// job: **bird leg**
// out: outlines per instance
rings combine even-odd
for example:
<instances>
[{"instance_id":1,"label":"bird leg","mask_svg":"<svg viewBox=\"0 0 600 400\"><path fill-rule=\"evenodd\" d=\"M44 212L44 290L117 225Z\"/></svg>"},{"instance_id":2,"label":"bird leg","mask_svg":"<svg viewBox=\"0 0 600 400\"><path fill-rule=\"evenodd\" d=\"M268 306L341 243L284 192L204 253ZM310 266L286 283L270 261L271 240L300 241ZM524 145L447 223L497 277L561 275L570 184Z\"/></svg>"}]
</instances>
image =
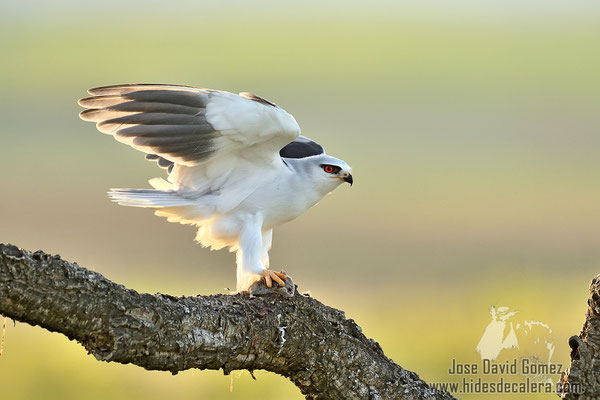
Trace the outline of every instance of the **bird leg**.
<instances>
[{"instance_id":1,"label":"bird leg","mask_svg":"<svg viewBox=\"0 0 600 400\"><path fill-rule=\"evenodd\" d=\"M283 273L276 272L268 269L265 269L260 275L262 280L263 279L264 279L266 286L270 288L272 287L272 281L274 281L284 288L285 284L286 279L287 281L287 276Z\"/></svg>"},{"instance_id":2,"label":"bird leg","mask_svg":"<svg viewBox=\"0 0 600 400\"><path fill-rule=\"evenodd\" d=\"M262 232L262 217L259 215L248 215L239 234L238 247L236 255L237 263L237 291L246 291L255 283L262 280L267 288L273 288L273 281L281 287L285 287L285 282L287 278L285 274L273 271L268 269L268 251L271 245L272 237L272 230Z\"/></svg>"}]
</instances>

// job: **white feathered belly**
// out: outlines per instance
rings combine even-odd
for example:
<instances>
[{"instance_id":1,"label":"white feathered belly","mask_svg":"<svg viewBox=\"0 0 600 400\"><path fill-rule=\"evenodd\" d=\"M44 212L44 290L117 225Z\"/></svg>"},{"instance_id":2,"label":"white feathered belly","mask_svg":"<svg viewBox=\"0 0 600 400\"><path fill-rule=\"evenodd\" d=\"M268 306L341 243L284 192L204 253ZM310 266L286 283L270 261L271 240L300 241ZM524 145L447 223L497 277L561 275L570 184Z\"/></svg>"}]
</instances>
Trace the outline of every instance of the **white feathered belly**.
<instances>
[{"instance_id":1,"label":"white feathered belly","mask_svg":"<svg viewBox=\"0 0 600 400\"><path fill-rule=\"evenodd\" d=\"M293 220L317 203L323 197L313 193L301 193L291 190L285 190L280 187L265 186L254 191L235 208L224 214L216 214L210 219L197 224L199 229L196 239L203 245L217 250L228 246L233 252L236 248L241 230L250 215L260 215L263 221L262 230L267 231L280 224Z\"/></svg>"},{"instance_id":2,"label":"white feathered belly","mask_svg":"<svg viewBox=\"0 0 600 400\"><path fill-rule=\"evenodd\" d=\"M293 220L305 212L320 201L324 195L318 193L311 188L303 189L286 185L275 184L269 185L254 192L235 210L244 213L254 213L262 215L263 219L263 227L267 230L286 222Z\"/></svg>"}]
</instances>

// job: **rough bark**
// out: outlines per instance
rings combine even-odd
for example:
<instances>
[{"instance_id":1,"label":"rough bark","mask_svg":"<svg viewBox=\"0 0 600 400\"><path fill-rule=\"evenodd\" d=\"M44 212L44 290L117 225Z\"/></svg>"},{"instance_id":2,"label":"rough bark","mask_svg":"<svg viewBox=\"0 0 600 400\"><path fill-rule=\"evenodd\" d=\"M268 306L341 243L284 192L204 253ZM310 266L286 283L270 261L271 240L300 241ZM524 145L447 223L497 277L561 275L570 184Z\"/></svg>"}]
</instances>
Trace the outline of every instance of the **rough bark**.
<instances>
[{"instance_id":1,"label":"rough bark","mask_svg":"<svg viewBox=\"0 0 600 400\"><path fill-rule=\"evenodd\" d=\"M381 348L374 340L366 338L352 319L346 319L343 312L326 306L314 299L290 290L291 296L274 290L258 297L246 294L185 297L140 293L110 281L99 274L40 251L31 253L10 245L0 244L0 313L13 319L59 332L80 343L99 360L134 364L150 370L163 370L175 373L191 368L223 370L225 374L237 369L263 369L288 377L308 399L453 399L452 395L430 387L414 373L404 369L385 356Z\"/></svg>"},{"instance_id":2,"label":"rough bark","mask_svg":"<svg viewBox=\"0 0 600 400\"><path fill-rule=\"evenodd\" d=\"M592 281L590 285L590 296L588 300L588 307L584 324L580 334L569 339L569 345L572 349L571 354L571 366L562 375L559 384L559 394L561 398L571 400L600 399L600 275L597 275Z\"/></svg>"}]
</instances>

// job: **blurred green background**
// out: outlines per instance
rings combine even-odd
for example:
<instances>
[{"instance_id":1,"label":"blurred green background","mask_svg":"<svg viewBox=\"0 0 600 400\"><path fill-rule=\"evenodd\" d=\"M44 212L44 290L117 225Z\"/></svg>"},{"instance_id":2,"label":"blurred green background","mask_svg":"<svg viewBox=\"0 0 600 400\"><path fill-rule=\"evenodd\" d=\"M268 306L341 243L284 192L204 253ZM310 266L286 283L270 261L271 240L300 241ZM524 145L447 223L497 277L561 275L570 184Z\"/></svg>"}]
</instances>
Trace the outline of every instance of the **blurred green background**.
<instances>
[{"instance_id":1,"label":"blurred green background","mask_svg":"<svg viewBox=\"0 0 600 400\"><path fill-rule=\"evenodd\" d=\"M234 91L250 91L271 100L293 113L306 135L322 143L330 154L344 159L353 167L354 187L342 187L305 215L275 231L270 264L289 273L303 290L327 304L344 310L398 363L431 382L458 380L446 373L452 362L478 362L475 348L490 318L490 306L506 306L519 311L519 318L547 322L556 348L551 361L568 364L568 337L579 332L585 316L588 283L599 270L600 242L600 111L600 3L590 1L477 2L473 1L302 2L156 2L3 1L0 5L0 168L4 172L0 192L0 241L56 253L139 291L184 295L222 293L235 286L234 256L224 251L210 252L193 243L194 228L169 223L146 210L118 207L106 198L110 187L148 187L147 180L165 173L143 159L143 155L96 131L92 124L79 121L76 100L87 95L85 89L105 84L145 82L178 83ZM175 376L127 365L100 363L60 335L9 321L0 366L1 395L9 399L165 399L301 399L299 391L284 378L258 370L254 382L247 372L188 371ZM462 398L482 398L486 395L458 395ZM527 398L556 398L549 394Z\"/></svg>"}]
</instances>

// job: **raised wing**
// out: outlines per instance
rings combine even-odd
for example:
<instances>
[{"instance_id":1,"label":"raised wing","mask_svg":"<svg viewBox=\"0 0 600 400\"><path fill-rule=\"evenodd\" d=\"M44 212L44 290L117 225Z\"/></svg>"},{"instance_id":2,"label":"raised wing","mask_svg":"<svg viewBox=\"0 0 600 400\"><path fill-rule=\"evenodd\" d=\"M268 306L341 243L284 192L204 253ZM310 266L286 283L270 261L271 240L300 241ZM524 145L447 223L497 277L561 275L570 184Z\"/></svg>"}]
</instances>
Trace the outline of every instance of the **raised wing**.
<instances>
[{"instance_id":1,"label":"raised wing","mask_svg":"<svg viewBox=\"0 0 600 400\"><path fill-rule=\"evenodd\" d=\"M169 162L187 166L197 166L216 159L224 155L238 155L254 162L271 162L285 145L295 140L300 135L300 129L294 118L283 109L255 95L244 93L238 95L228 92L174 85L135 84L100 87L87 91L93 96L79 100L79 104L87 109L79 114L83 120L96 122L97 130L112 135L117 140L150 155L148 159L157 160L161 166L169 166Z\"/></svg>"}]
</instances>

